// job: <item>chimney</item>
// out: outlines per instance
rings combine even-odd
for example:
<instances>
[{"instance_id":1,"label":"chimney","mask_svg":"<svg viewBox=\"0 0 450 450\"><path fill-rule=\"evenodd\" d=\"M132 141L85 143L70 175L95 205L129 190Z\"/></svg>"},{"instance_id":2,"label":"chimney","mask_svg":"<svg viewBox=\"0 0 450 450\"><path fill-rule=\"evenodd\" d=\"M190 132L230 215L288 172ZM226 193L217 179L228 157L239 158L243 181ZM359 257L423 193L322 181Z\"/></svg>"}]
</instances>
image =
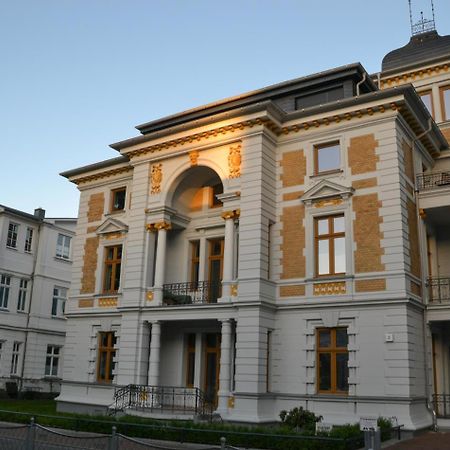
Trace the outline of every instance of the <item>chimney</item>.
<instances>
[{"instance_id":1,"label":"chimney","mask_svg":"<svg viewBox=\"0 0 450 450\"><path fill-rule=\"evenodd\" d=\"M45 217L45 210L42 208L36 208L34 211L34 216L40 220L43 220Z\"/></svg>"}]
</instances>

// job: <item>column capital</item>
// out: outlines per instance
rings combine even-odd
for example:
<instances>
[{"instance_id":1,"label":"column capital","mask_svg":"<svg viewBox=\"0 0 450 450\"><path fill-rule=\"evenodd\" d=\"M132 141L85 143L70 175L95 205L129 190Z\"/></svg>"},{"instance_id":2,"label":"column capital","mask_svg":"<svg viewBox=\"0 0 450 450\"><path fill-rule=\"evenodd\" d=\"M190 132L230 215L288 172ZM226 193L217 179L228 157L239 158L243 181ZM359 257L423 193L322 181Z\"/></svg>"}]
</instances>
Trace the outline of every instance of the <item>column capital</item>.
<instances>
[{"instance_id":1,"label":"column capital","mask_svg":"<svg viewBox=\"0 0 450 450\"><path fill-rule=\"evenodd\" d=\"M172 224L166 221L161 221L159 222L158 222L146 224L146 230L149 232L156 232L160 230L167 230L167 231L172 229Z\"/></svg>"},{"instance_id":2,"label":"column capital","mask_svg":"<svg viewBox=\"0 0 450 450\"><path fill-rule=\"evenodd\" d=\"M225 220L234 219L238 219L240 215L240 209L236 209L234 210L224 211L221 215L221 217Z\"/></svg>"}]
</instances>

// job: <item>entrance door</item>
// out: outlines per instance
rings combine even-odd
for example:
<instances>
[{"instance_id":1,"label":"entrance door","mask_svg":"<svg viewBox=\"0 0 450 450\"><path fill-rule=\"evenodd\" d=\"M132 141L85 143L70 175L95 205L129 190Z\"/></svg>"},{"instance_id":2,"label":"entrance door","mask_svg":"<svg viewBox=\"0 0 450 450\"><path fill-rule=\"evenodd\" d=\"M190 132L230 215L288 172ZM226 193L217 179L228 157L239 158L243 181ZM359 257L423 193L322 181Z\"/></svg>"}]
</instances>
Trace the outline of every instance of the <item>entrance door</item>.
<instances>
[{"instance_id":1,"label":"entrance door","mask_svg":"<svg viewBox=\"0 0 450 450\"><path fill-rule=\"evenodd\" d=\"M205 360L204 382L203 389L205 393L207 401L211 403L215 408L217 405L217 394L219 386L220 353L220 341L221 337L219 333L207 333L205 336L205 348L204 362Z\"/></svg>"},{"instance_id":2,"label":"entrance door","mask_svg":"<svg viewBox=\"0 0 450 450\"><path fill-rule=\"evenodd\" d=\"M208 274L209 288L208 302L213 303L217 302L217 300L221 295L221 284L223 273L223 262L224 242L224 238L218 238L209 240Z\"/></svg>"}]
</instances>

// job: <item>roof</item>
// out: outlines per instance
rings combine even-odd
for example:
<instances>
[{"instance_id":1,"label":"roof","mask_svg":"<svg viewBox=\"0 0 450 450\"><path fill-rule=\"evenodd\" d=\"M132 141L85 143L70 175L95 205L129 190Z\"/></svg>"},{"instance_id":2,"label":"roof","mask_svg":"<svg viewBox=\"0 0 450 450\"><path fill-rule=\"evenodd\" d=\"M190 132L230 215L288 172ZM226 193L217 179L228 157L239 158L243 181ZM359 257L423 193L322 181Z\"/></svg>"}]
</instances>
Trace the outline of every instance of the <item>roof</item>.
<instances>
[{"instance_id":1,"label":"roof","mask_svg":"<svg viewBox=\"0 0 450 450\"><path fill-rule=\"evenodd\" d=\"M436 30L431 31L412 36L408 44L398 49L389 52L382 60L382 73L388 72L399 71L399 69L404 69L417 67L439 60L446 58L450 58L450 35L440 36Z\"/></svg>"},{"instance_id":2,"label":"roof","mask_svg":"<svg viewBox=\"0 0 450 450\"><path fill-rule=\"evenodd\" d=\"M70 178L70 177L78 175L91 171L105 168L129 161L128 157L122 154L121 156L105 160L95 163L69 170L60 173L60 175L66 178Z\"/></svg>"}]
</instances>

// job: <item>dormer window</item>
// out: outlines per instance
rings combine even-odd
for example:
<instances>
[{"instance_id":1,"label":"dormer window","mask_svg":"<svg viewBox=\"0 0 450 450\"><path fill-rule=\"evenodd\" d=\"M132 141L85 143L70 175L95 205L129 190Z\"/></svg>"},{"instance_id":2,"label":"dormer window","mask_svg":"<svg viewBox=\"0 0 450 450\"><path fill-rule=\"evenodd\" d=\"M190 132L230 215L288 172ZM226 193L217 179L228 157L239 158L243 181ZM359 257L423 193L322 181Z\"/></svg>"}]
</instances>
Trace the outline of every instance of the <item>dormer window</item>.
<instances>
[{"instance_id":1,"label":"dormer window","mask_svg":"<svg viewBox=\"0 0 450 450\"><path fill-rule=\"evenodd\" d=\"M331 142L314 146L314 151L315 175L337 171L340 169L340 146L339 142Z\"/></svg>"},{"instance_id":2,"label":"dormer window","mask_svg":"<svg viewBox=\"0 0 450 450\"><path fill-rule=\"evenodd\" d=\"M122 188L114 189L111 194L111 212L115 212L124 210L125 206L126 193L126 189L127 188L123 187Z\"/></svg>"}]
</instances>

